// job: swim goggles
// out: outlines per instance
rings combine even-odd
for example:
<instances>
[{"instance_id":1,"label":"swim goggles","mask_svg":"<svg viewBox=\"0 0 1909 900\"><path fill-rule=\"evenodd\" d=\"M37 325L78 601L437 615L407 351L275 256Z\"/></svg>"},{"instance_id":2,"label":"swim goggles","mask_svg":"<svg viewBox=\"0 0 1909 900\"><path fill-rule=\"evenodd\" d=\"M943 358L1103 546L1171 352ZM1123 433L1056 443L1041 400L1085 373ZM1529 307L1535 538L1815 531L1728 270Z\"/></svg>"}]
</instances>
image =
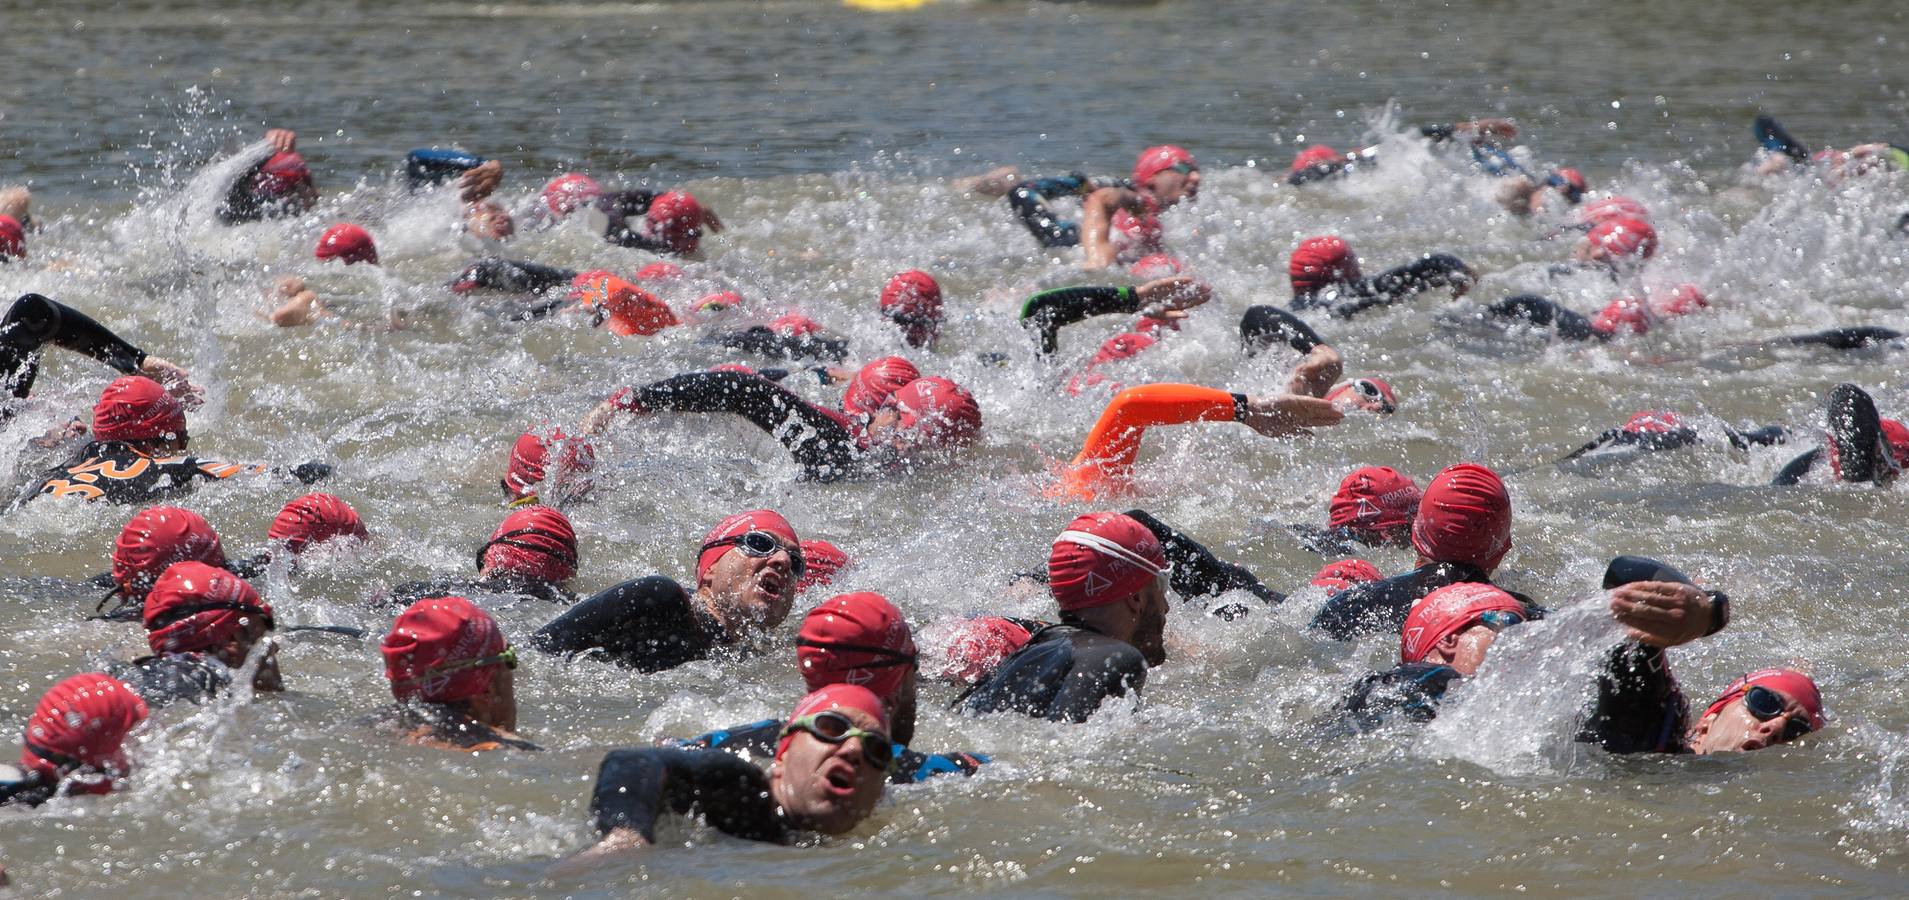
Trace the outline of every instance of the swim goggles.
<instances>
[{"instance_id":1,"label":"swim goggles","mask_svg":"<svg viewBox=\"0 0 1909 900\"><path fill-rule=\"evenodd\" d=\"M790 557L792 574L799 580L807 570L806 562L799 546L784 543L773 533L757 530L753 530L740 535L721 538L704 543L698 553L725 546L733 546L745 555L754 558L769 558L779 551L786 551Z\"/></svg>"},{"instance_id":2,"label":"swim goggles","mask_svg":"<svg viewBox=\"0 0 1909 900\"><path fill-rule=\"evenodd\" d=\"M1758 721L1768 721L1782 714L1787 704L1785 698L1774 690L1761 686L1752 686L1744 694L1742 700L1745 709ZM1780 739L1785 742L1792 741L1809 733L1813 730L1808 719L1802 716L1792 716L1787 719Z\"/></svg>"},{"instance_id":3,"label":"swim goggles","mask_svg":"<svg viewBox=\"0 0 1909 900\"><path fill-rule=\"evenodd\" d=\"M1384 392L1375 383L1368 379L1361 378L1353 381L1352 386L1354 392L1362 399L1379 403L1384 412L1391 413L1397 411L1394 402L1385 396Z\"/></svg>"},{"instance_id":4,"label":"swim goggles","mask_svg":"<svg viewBox=\"0 0 1909 900\"><path fill-rule=\"evenodd\" d=\"M789 721L782 730L781 737L796 731L807 732L825 743L837 745L853 738L860 738L863 758L874 769L886 771L897 756L897 747L886 735L856 727L847 716L835 711L823 711Z\"/></svg>"},{"instance_id":5,"label":"swim goggles","mask_svg":"<svg viewBox=\"0 0 1909 900\"><path fill-rule=\"evenodd\" d=\"M1166 168L1166 171L1171 171L1179 173L1183 175L1189 175L1198 171L1198 167L1184 162L1180 162Z\"/></svg>"},{"instance_id":6,"label":"swim goggles","mask_svg":"<svg viewBox=\"0 0 1909 900\"><path fill-rule=\"evenodd\" d=\"M501 545L546 555L574 568L577 563L576 554L563 545L567 542L560 536L538 528L528 528L507 532L491 539L480 548L476 555L476 564L480 570L484 568L484 557L490 548ZM525 543L514 539L523 536L538 536L554 542L555 546Z\"/></svg>"},{"instance_id":7,"label":"swim goggles","mask_svg":"<svg viewBox=\"0 0 1909 900\"><path fill-rule=\"evenodd\" d=\"M262 618L268 631L276 628L272 616L259 606L235 602L209 602L175 607L152 619L148 626L148 630L156 630L179 622L202 613L217 611L234 611Z\"/></svg>"},{"instance_id":8,"label":"swim goggles","mask_svg":"<svg viewBox=\"0 0 1909 900\"><path fill-rule=\"evenodd\" d=\"M518 659L513 646L507 646L500 654L449 663L431 669L411 678L393 681L394 687L406 687L432 680L443 679L452 674L473 669L501 664L511 670L517 669Z\"/></svg>"},{"instance_id":9,"label":"swim goggles","mask_svg":"<svg viewBox=\"0 0 1909 900\"><path fill-rule=\"evenodd\" d=\"M1490 610L1478 614L1475 621L1489 628L1495 632L1501 632L1508 628L1526 622L1526 617L1522 614L1517 612L1502 610Z\"/></svg>"},{"instance_id":10,"label":"swim goggles","mask_svg":"<svg viewBox=\"0 0 1909 900\"><path fill-rule=\"evenodd\" d=\"M795 642L797 647L809 647L840 652L852 652L869 654L878 657L877 661L862 663L851 668L857 669L870 669L903 666L918 667L918 655L883 647L813 640L799 637Z\"/></svg>"}]
</instances>

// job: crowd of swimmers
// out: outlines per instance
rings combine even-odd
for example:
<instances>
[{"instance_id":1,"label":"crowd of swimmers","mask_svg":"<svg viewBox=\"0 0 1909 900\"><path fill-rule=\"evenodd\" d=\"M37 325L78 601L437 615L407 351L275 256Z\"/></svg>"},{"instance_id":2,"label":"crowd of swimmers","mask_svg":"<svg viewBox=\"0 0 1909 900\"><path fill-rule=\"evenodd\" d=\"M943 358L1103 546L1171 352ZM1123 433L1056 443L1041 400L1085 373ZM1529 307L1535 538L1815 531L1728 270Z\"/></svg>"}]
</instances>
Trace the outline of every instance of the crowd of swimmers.
<instances>
[{"instance_id":1,"label":"crowd of swimmers","mask_svg":"<svg viewBox=\"0 0 1909 900\"><path fill-rule=\"evenodd\" d=\"M1001 574L1005 590L1043 592L1050 600L1041 619L987 614L935 623L936 647L881 592L829 592L852 560L769 508L738 511L685 550L684 579L654 573L579 597L578 535L562 507L588 498L598 447L620 428L666 412L737 415L782 444L808 481L907 476L921 467L954 466L983 433L983 410L971 390L898 354L851 365L851 345L798 313L737 328L723 314L745 303L662 258L634 273L578 272L492 253L447 274L446 289L520 320L573 311L624 338L706 324L710 345L760 359L599 390L600 403L570 428L524 431L499 482L505 512L467 570L395 585L377 599L395 616L378 643L393 702L374 719L398 741L459 752L537 752L539 736L520 733L513 672L554 658L654 672L773 641L789 618L800 620L787 656L808 689L783 716L613 751L602 760L590 805L601 840L579 860L653 843L660 818L693 812L724 833L765 841L854 830L891 787L986 771L987 749L947 749L916 732L918 700L932 689L955 710L1073 723L1140 698L1152 668L1172 664L1164 637L1171 597L1228 620L1265 612L1304 588L1328 595L1308 627L1323 642L1396 634L1399 663L1351 684L1323 726L1349 733L1428 720L1479 671L1496 640L1583 589L1597 589L1623 634L1603 654L1576 736L1615 754L1744 752L1796 740L1825 726L1825 703L1812 677L1793 668L1764 668L1720 686L1699 710L1672 673L1673 649L1728 628L1733 601L1665 562L1638 555L1609 560L1600 585L1556 585L1548 598L1511 592L1492 582L1513 544L1512 497L1497 471L1459 461L1420 484L1389 466L1363 466L1344 477L1320 524L1289 526L1304 546L1329 557L1355 557L1366 547L1410 547L1416 566L1389 576L1361 558L1335 559L1307 580L1252 571L1141 508L1058 518L1043 570ZM48 347L86 355L116 373L92 409L32 442L67 457L24 486L11 503L95 503L133 510L113 544L94 617L143 628L151 653L57 681L42 694L24 729L19 768L0 774L0 802L23 805L114 790L135 764L126 742L156 708L234 691L280 691L300 677L278 666L273 608L252 584L271 564L335 542L378 540L347 502L310 491L284 505L257 554L231 558L210 521L172 502L209 483L318 484L331 465L228 461L193 451L188 416L205 394L186 370L131 343L72 304L26 293L0 317L0 427L27 401ZM1190 151L1166 144L1141 151L1129 176L1032 177L1008 168L960 183L959 190L1002 199L1043 249L1076 247L1089 273L1126 265L1131 274L1033 294L1018 315L1038 355L1056 354L1068 326L1111 315L1126 323L1065 386L1108 396L1104 410L1048 491L1056 499L1104 508L1132 495L1142 437L1149 428L1230 420L1274 440L1397 409L1396 388L1379 374L1356 375L1315 325L1374 313L1435 291L1465 296L1482 273L1451 253L1429 252L1370 276L1349 242L1336 234L1305 238L1290 251L1288 305L1251 305L1240 318L1238 353L1287 358L1291 373L1278 391L1173 383L1122 384L1120 362L1168 339L1215 294L1172 255L1160 213L1198 197L1202 169ZM1545 218L1580 235L1563 266L1609 278L1624 293L1589 315L1533 294L1475 305L1477 319L1573 342L1625 340L1712 305L1697 284L1645 291L1635 278L1661 240L1645 206L1626 196L1595 196L1578 170L1523 163L1511 121L1484 119L1419 129L1420 138L1505 181L1494 197L1514 216ZM422 149L405 158L406 189L455 191L463 208L455 227L500 248L518 231L578 223L610 244L690 260L722 221L688 190L610 189L581 172L551 178L525 210L495 201L503 164L457 150ZM1777 477L1889 484L1909 461L1909 427L1882 415L1859 386L1835 385L1822 422L1723 429L1739 449L1822 436ZM215 216L230 225L308 213L320 195L293 132L276 129L229 161ZM1909 151L1876 143L1812 156L1772 120L1759 119L1760 172L1810 171L1833 180L1909 165ZM1648 409L1563 457L1566 467L1692 447L1705 439L1679 412ZM900 271L869 306L914 350L934 348L948 301L930 271ZM1381 164L1381 150L1309 146L1297 155L1285 181L1313 191ZM26 265L33 223L25 190L0 189L0 259ZM313 255L345 265L381 263L371 231L344 221L323 231ZM274 284L274 325L305 326L338 316L296 277ZM1842 350L1901 341L1890 329L1857 326L1779 340ZM507 602L547 606L549 620L529 634L509 635L484 607ZM843 388L839 401L815 402L790 385L809 376Z\"/></svg>"}]
</instances>

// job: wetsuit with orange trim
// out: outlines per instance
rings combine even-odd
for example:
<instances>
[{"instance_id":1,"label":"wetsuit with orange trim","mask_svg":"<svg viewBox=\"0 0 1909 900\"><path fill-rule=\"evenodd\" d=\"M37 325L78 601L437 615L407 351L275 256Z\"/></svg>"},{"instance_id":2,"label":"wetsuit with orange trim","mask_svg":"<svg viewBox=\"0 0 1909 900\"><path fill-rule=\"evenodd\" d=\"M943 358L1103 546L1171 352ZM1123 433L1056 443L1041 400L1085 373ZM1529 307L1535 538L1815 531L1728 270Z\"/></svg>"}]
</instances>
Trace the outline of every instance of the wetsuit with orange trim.
<instances>
[{"instance_id":1,"label":"wetsuit with orange trim","mask_svg":"<svg viewBox=\"0 0 1909 900\"><path fill-rule=\"evenodd\" d=\"M121 441L90 442L76 454L75 462L52 469L38 484L21 495L22 502L36 496L98 500L119 504L151 502L191 491L200 480L221 481L240 474L261 475L281 473L268 465L232 463L212 458L181 455L159 456L143 452ZM307 462L284 473L308 485L329 475L332 467L322 462Z\"/></svg>"},{"instance_id":2,"label":"wetsuit with orange trim","mask_svg":"<svg viewBox=\"0 0 1909 900\"><path fill-rule=\"evenodd\" d=\"M1062 476L1058 492L1080 499L1093 499L1131 489L1132 472L1144 433L1150 427L1210 421L1237 421L1249 401L1245 395L1197 385L1158 383L1124 389L1111 400L1091 430L1083 446Z\"/></svg>"},{"instance_id":3,"label":"wetsuit with orange trim","mask_svg":"<svg viewBox=\"0 0 1909 900\"><path fill-rule=\"evenodd\" d=\"M689 593L673 579L658 575L625 581L585 599L539 629L531 637L528 645L542 652L599 658L644 672L664 671L689 662L708 658L723 642L724 633L720 623L692 601Z\"/></svg>"},{"instance_id":4,"label":"wetsuit with orange trim","mask_svg":"<svg viewBox=\"0 0 1909 900\"><path fill-rule=\"evenodd\" d=\"M1336 639L1347 640L1366 634L1400 631L1414 603L1436 589L1461 582L1491 583L1489 575L1478 567L1459 562L1430 562L1400 575L1374 582L1358 584L1332 595L1311 623L1311 627ZM1545 611L1531 598L1513 591L1506 591L1527 607L1527 619L1541 618Z\"/></svg>"},{"instance_id":5,"label":"wetsuit with orange trim","mask_svg":"<svg viewBox=\"0 0 1909 900\"><path fill-rule=\"evenodd\" d=\"M726 729L709 732L691 739L673 742L669 745L687 750L721 750L748 759L771 759L786 722L782 719L766 719ZM948 774L975 775L984 764L991 761L988 756L969 753L947 753L925 754L895 743L895 759L889 770L889 782L895 784L919 783L940 775Z\"/></svg>"},{"instance_id":6,"label":"wetsuit with orange trim","mask_svg":"<svg viewBox=\"0 0 1909 900\"><path fill-rule=\"evenodd\" d=\"M860 435L846 415L811 403L791 391L756 375L725 371L686 373L644 386L621 389L610 398L620 410L636 413L659 411L730 413L742 416L783 445L802 468L806 478L827 483L867 472L869 459L864 453Z\"/></svg>"},{"instance_id":7,"label":"wetsuit with orange trim","mask_svg":"<svg viewBox=\"0 0 1909 900\"><path fill-rule=\"evenodd\" d=\"M665 811L685 815L696 809L710 826L738 838L784 844L791 836L781 809L772 798L768 779L761 769L730 753L662 748L612 750L601 763L589 807L600 835L620 830L634 831L653 844L656 824Z\"/></svg>"},{"instance_id":8,"label":"wetsuit with orange trim","mask_svg":"<svg viewBox=\"0 0 1909 900\"><path fill-rule=\"evenodd\" d=\"M1415 261L1385 271L1372 278L1358 278L1326 285L1317 289L1294 295L1290 307L1295 310L1322 310L1337 318L1346 318L1408 300L1421 293L1438 288L1469 284L1471 280L1469 267L1460 259L1448 254L1426 254Z\"/></svg>"},{"instance_id":9,"label":"wetsuit with orange trim","mask_svg":"<svg viewBox=\"0 0 1909 900\"><path fill-rule=\"evenodd\" d=\"M20 400L28 396L37 377L42 349L48 345L61 347L90 357L123 374L136 374L148 355L81 312L37 293L28 293L17 298L0 319L0 390ZM10 404L0 404L0 423L12 415Z\"/></svg>"}]
</instances>

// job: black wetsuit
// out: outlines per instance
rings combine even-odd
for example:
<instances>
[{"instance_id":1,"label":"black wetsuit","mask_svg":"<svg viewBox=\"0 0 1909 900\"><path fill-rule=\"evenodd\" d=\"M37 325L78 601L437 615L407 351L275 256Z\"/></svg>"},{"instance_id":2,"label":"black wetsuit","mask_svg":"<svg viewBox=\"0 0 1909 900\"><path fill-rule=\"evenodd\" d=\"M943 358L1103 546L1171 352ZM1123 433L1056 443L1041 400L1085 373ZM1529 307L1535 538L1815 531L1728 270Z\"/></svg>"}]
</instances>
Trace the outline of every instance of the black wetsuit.
<instances>
[{"instance_id":1,"label":"black wetsuit","mask_svg":"<svg viewBox=\"0 0 1909 900\"><path fill-rule=\"evenodd\" d=\"M687 740L675 742L674 746L687 750L703 750L718 749L747 758L772 758L786 721L781 719L768 719L704 734ZM896 784L918 783L943 774L974 775L989 757L966 753L923 754L896 744L897 756L889 771L889 782Z\"/></svg>"},{"instance_id":2,"label":"black wetsuit","mask_svg":"<svg viewBox=\"0 0 1909 900\"><path fill-rule=\"evenodd\" d=\"M13 766L0 765L0 806L16 804L35 808L51 799L59 792L57 783L49 781L37 771L19 769Z\"/></svg>"},{"instance_id":3,"label":"black wetsuit","mask_svg":"<svg viewBox=\"0 0 1909 900\"><path fill-rule=\"evenodd\" d=\"M1286 596L1267 587L1248 570L1238 565L1220 559L1204 546L1143 510L1133 509L1124 513L1150 530L1160 542L1170 570L1169 582L1172 589L1184 598L1191 600L1215 596L1234 590L1245 590L1270 605L1283 603ZM1215 609L1214 613L1228 619L1244 615L1249 608L1237 603Z\"/></svg>"},{"instance_id":4,"label":"black wetsuit","mask_svg":"<svg viewBox=\"0 0 1909 900\"><path fill-rule=\"evenodd\" d=\"M1628 641L1612 649L1598 680L1596 698L1576 737L1579 742L1596 743L1611 753L1661 752L1666 753L1690 752L1683 739L1688 725L1688 703L1670 671L1664 650Z\"/></svg>"},{"instance_id":5,"label":"black wetsuit","mask_svg":"<svg viewBox=\"0 0 1909 900\"><path fill-rule=\"evenodd\" d=\"M1324 180L1356 168L1367 168L1377 165L1377 147L1355 152L1356 161L1350 162L1343 156L1319 162L1288 174L1286 183L1297 186L1315 181ZM1436 124L1419 127L1420 135L1434 144L1449 142L1457 133L1455 124ZM1505 174L1493 170L1492 174Z\"/></svg>"},{"instance_id":6,"label":"black wetsuit","mask_svg":"<svg viewBox=\"0 0 1909 900\"><path fill-rule=\"evenodd\" d=\"M508 604L522 601L566 605L576 602L576 595L559 584L541 579L511 574L501 574L487 577L466 577L451 575L441 575L430 579L403 583L393 588L385 602L391 605L404 607L427 597L463 596L476 602L491 600L498 604ZM479 602L483 606L493 606L491 602Z\"/></svg>"},{"instance_id":7,"label":"black wetsuit","mask_svg":"<svg viewBox=\"0 0 1909 900\"><path fill-rule=\"evenodd\" d=\"M659 254L677 254L676 250L667 242L640 234L629 227L627 219L646 215L659 193L645 190L626 190L606 193L594 200L593 206L609 219L604 237L606 241L621 247L639 249Z\"/></svg>"},{"instance_id":8,"label":"black wetsuit","mask_svg":"<svg viewBox=\"0 0 1909 900\"><path fill-rule=\"evenodd\" d=\"M1459 672L1448 665L1421 662L1401 664L1383 672L1377 672L1364 677L1335 707L1333 724L1347 732L1361 732L1371 730L1395 720L1423 723L1435 719L1439 705L1454 680L1464 678Z\"/></svg>"},{"instance_id":9,"label":"black wetsuit","mask_svg":"<svg viewBox=\"0 0 1909 900\"><path fill-rule=\"evenodd\" d=\"M0 319L0 388L15 398L27 398L37 377L42 348L49 343L91 357L122 374L135 374L146 359L146 354L83 313L40 294L28 293L17 298ZM10 405L0 403L0 423L12 415Z\"/></svg>"},{"instance_id":10,"label":"black wetsuit","mask_svg":"<svg viewBox=\"0 0 1909 900\"><path fill-rule=\"evenodd\" d=\"M1119 187L1135 189L1131 181L1114 178L1092 178L1080 173L1072 173L1066 176L1028 180L1016 185L1006 197L1015 215L1044 248L1060 248L1078 246L1081 232L1077 223L1060 219L1046 205L1048 199L1065 196L1083 198L1102 187Z\"/></svg>"},{"instance_id":11,"label":"black wetsuit","mask_svg":"<svg viewBox=\"0 0 1909 900\"><path fill-rule=\"evenodd\" d=\"M1359 553L1368 548L1400 546L1409 546L1409 540L1389 541L1370 531L1350 528L1335 528L1305 523L1298 523L1282 526L1269 522L1270 526L1287 528L1297 536L1303 548L1316 554L1347 556Z\"/></svg>"},{"instance_id":12,"label":"black wetsuit","mask_svg":"<svg viewBox=\"0 0 1909 900\"><path fill-rule=\"evenodd\" d=\"M501 311L507 318L523 320L543 317L561 308L569 302L566 289L573 283L578 273L573 271L526 261L487 257L472 262L446 285L454 292L463 293L475 290L489 290L524 295L538 295L519 305L513 305ZM541 296L556 292L555 296Z\"/></svg>"},{"instance_id":13,"label":"black wetsuit","mask_svg":"<svg viewBox=\"0 0 1909 900\"><path fill-rule=\"evenodd\" d=\"M1433 562L1405 573L1375 582L1358 584L1331 596L1312 622L1311 627L1337 639L1348 640L1365 634L1400 631L1414 603L1438 588L1462 582L1490 583L1490 577L1482 570L1468 564ZM1527 607L1529 619L1540 618L1543 611L1530 597L1507 591Z\"/></svg>"},{"instance_id":14,"label":"black wetsuit","mask_svg":"<svg viewBox=\"0 0 1909 900\"><path fill-rule=\"evenodd\" d=\"M1499 300L1484 308L1486 315L1496 318L1511 320L1536 328L1553 330L1560 339L1572 341L1609 341L1614 333L1593 329L1590 319L1547 298L1536 295L1518 295Z\"/></svg>"},{"instance_id":15,"label":"black wetsuit","mask_svg":"<svg viewBox=\"0 0 1909 900\"><path fill-rule=\"evenodd\" d=\"M1807 451L1786 464L1773 479L1772 484L1778 486L1797 485L1818 463L1828 459L1831 445L1836 449L1836 478L1846 482L1885 481L1892 477L1897 465L1881 427L1881 420L1873 399L1857 385L1842 383L1832 388L1828 401L1826 421L1828 445Z\"/></svg>"},{"instance_id":16,"label":"black wetsuit","mask_svg":"<svg viewBox=\"0 0 1909 900\"><path fill-rule=\"evenodd\" d=\"M1694 446L1702 441L1697 429L1687 426L1680 426L1663 430L1628 430L1622 427L1609 429L1563 458L1558 462L1566 463L1608 448L1628 448L1639 455ZM1770 425L1759 428L1741 431L1725 426L1726 437L1737 450L1746 450L1752 446L1771 446L1787 443L1789 431L1780 425Z\"/></svg>"},{"instance_id":17,"label":"black wetsuit","mask_svg":"<svg viewBox=\"0 0 1909 900\"><path fill-rule=\"evenodd\" d=\"M1243 352L1250 357L1274 346L1285 345L1302 354L1310 353L1313 348L1326 342L1305 322L1284 309L1266 305L1256 305L1248 308L1242 316L1239 326Z\"/></svg>"},{"instance_id":18,"label":"black wetsuit","mask_svg":"<svg viewBox=\"0 0 1909 900\"><path fill-rule=\"evenodd\" d=\"M620 583L584 600L538 630L530 639L530 646L544 652L558 654L589 654L645 672L661 671L707 657L723 642L723 628L676 582L664 576L651 576Z\"/></svg>"},{"instance_id":19,"label":"black wetsuit","mask_svg":"<svg viewBox=\"0 0 1909 900\"><path fill-rule=\"evenodd\" d=\"M189 456L154 456L145 454L120 441L91 442L74 455L76 461L53 468L33 487L21 495L22 502L43 495L105 501L118 504L154 502L191 491L200 480L218 481L242 474L272 474L280 471L261 464L238 464L212 458ZM326 463L307 462L284 473L308 485L329 475L331 467Z\"/></svg>"},{"instance_id":20,"label":"black wetsuit","mask_svg":"<svg viewBox=\"0 0 1909 900\"><path fill-rule=\"evenodd\" d=\"M161 707L179 701L202 703L227 689L233 683L231 670L218 661L200 653L168 653L137 658L127 662L112 662L107 669L107 674L128 684L150 707Z\"/></svg>"},{"instance_id":21,"label":"black wetsuit","mask_svg":"<svg viewBox=\"0 0 1909 900\"><path fill-rule=\"evenodd\" d=\"M1026 299L1020 314L1021 325L1033 333L1039 353L1050 354L1057 350L1059 329L1094 316L1122 313L1137 314L1143 306L1135 287L1109 287L1078 286L1052 289L1037 293Z\"/></svg>"},{"instance_id":22,"label":"black wetsuit","mask_svg":"<svg viewBox=\"0 0 1909 900\"><path fill-rule=\"evenodd\" d=\"M972 714L1012 711L1053 721L1080 722L1090 717L1108 697L1123 697L1140 691L1147 677L1147 663L1139 649L1079 624L1048 625L1033 634L1027 644L1005 659L991 675L964 694L955 705Z\"/></svg>"},{"instance_id":23,"label":"black wetsuit","mask_svg":"<svg viewBox=\"0 0 1909 900\"><path fill-rule=\"evenodd\" d=\"M783 445L803 469L804 477L826 483L869 471L869 459L863 454L845 416L812 404L785 388L757 376L728 371L688 373L629 390L617 399L620 404L636 403L642 410L739 414Z\"/></svg>"},{"instance_id":24,"label":"black wetsuit","mask_svg":"<svg viewBox=\"0 0 1909 900\"><path fill-rule=\"evenodd\" d=\"M1424 291L1469 282L1464 261L1448 254L1427 254L1412 262L1385 271L1370 279L1362 278L1332 284L1294 296L1291 303L1293 311L1320 309L1335 317L1348 318L1363 312L1392 305L1409 299Z\"/></svg>"},{"instance_id":25,"label":"black wetsuit","mask_svg":"<svg viewBox=\"0 0 1909 900\"><path fill-rule=\"evenodd\" d=\"M255 182L260 171L272 157L268 156L258 163L239 172L226 190L225 196L215 213L220 223L228 226L284 217L300 215L311 208L316 191L307 184L281 195L269 195L256 190Z\"/></svg>"},{"instance_id":26,"label":"black wetsuit","mask_svg":"<svg viewBox=\"0 0 1909 900\"><path fill-rule=\"evenodd\" d=\"M776 360L814 359L840 362L848 357L848 340L815 335L795 335L778 333L763 324L739 330L721 333L709 338L705 342Z\"/></svg>"},{"instance_id":27,"label":"black wetsuit","mask_svg":"<svg viewBox=\"0 0 1909 900\"><path fill-rule=\"evenodd\" d=\"M682 816L698 810L710 826L731 835L751 840L781 843L789 839L789 829L779 806L770 798L768 777L755 766L730 753L660 748L614 750L602 760L589 807L601 835L620 829L632 830L654 843L656 822L666 809Z\"/></svg>"},{"instance_id":28,"label":"black wetsuit","mask_svg":"<svg viewBox=\"0 0 1909 900\"><path fill-rule=\"evenodd\" d=\"M1847 326L1807 334L1787 336L1779 340L1796 346L1821 346L1838 350L1866 349L1884 344L1901 344L1908 335L1898 331L1877 326Z\"/></svg>"}]
</instances>

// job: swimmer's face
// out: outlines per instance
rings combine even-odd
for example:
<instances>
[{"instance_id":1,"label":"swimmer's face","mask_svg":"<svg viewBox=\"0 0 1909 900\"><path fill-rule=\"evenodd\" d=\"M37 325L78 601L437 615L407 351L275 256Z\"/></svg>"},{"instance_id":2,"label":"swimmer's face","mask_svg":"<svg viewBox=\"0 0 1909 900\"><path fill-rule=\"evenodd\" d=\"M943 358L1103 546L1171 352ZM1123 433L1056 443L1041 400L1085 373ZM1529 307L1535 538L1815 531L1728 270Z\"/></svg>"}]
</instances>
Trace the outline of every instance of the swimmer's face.
<instances>
[{"instance_id":1,"label":"swimmer's face","mask_svg":"<svg viewBox=\"0 0 1909 900\"><path fill-rule=\"evenodd\" d=\"M847 833L868 817L881 799L887 777L886 769L874 766L866 759L859 736L832 745L803 730L792 733L788 749L775 764L773 794L791 820L802 828L830 835ZM881 733L885 732L870 714L858 709L836 709L859 729Z\"/></svg>"},{"instance_id":2,"label":"swimmer's face","mask_svg":"<svg viewBox=\"0 0 1909 900\"><path fill-rule=\"evenodd\" d=\"M1396 410L1395 402L1370 379L1361 378L1345 383L1328 392L1326 399L1344 412L1360 410L1379 415L1388 415Z\"/></svg>"},{"instance_id":3,"label":"swimmer's face","mask_svg":"<svg viewBox=\"0 0 1909 900\"><path fill-rule=\"evenodd\" d=\"M713 564L704 577L703 585L715 599L715 612L726 626L765 630L777 627L785 620L791 608L797 579L793 576L793 545L783 544L777 551L766 557L752 557L733 547Z\"/></svg>"},{"instance_id":4,"label":"swimmer's face","mask_svg":"<svg viewBox=\"0 0 1909 900\"><path fill-rule=\"evenodd\" d=\"M1759 720L1748 710L1743 696L1733 700L1715 713L1704 717L1692 731L1689 740L1693 752L1699 754L1753 751L1786 742L1786 730L1793 733L1792 718L1804 723L1810 722L1809 713L1800 703L1776 690L1768 689L1783 700L1782 712L1766 720Z\"/></svg>"},{"instance_id":5,"label":"swimmer's face","mask_svg":"<svg viewBox=\"0 0 1909 900\"><path fill-rule=\"evenodd\" d=\"M504 240L514 235L514 221L509 213L500 205L491 201L481 201L471 205L466 221L465 230L474 237L487 240Z\"/></svg>"},{"instance_id":6,"label":"swimmer's face","mask_svg":"<svg viewBox=\"0 0 1909 900\"><path fill-rule=\"evenodd\" d=\"M1168 609L1163 580L1156 577L1138 596L1139 601L1135 624L1129 642L1142 653L1149 666L1158 666L1165 662L1164 631Z\"/></svg>"},{"instance_id":7,"label":"swimmer's face","mask_svg":"<svg viewBox=\"0 0 1909 900\"><path fill-rule=\"evenodd\" d=\"M1183 166L1176 166L1153 176L1148 183L1149 192L1164 205L1171 205L1181 201L1194 199L1197 195L1201 181L1201 173L1196 167L1184 172L1180 171Z\"/></svg>"},{"instance_id":8,"label":"swimmer's face","mask_svg":"<svg viewBox=\"0 0 1909 900\"><path fill-rule=\"evenodd\" d=\"M1444 662L1466 677L1474 675L1485 659L1490 648L1498 636L1497 631L1483 624L1476 624L1444 639L1439 648L1448 658ZM1449 641L1449 650L1445 645Z\"/></svg>"}]
</instances>

